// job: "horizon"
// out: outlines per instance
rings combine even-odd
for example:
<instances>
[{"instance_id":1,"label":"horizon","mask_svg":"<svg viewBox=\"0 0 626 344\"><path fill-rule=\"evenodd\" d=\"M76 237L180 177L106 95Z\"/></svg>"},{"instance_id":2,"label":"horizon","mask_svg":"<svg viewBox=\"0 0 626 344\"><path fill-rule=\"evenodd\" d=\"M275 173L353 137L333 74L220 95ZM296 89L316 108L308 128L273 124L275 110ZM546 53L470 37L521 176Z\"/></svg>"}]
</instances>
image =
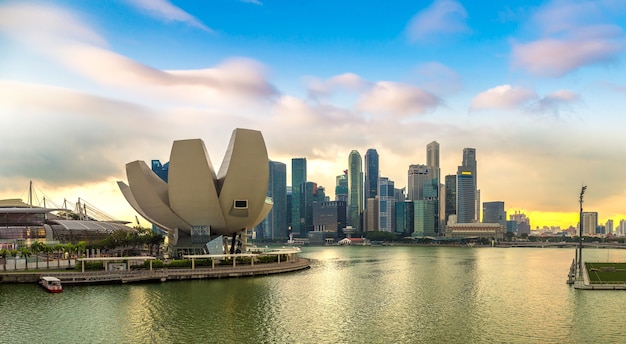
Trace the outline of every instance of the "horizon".
<instances>
[{"instance_id":1,"label":"horizon","mask_svg":"<svg viewBox=\"0 0 626 344\"><path fill-rule=\"evenodd\" d=\"M505 210L522 210L530 219L532 228L555 225L564 228L578 224L580 186L589 185L583 208L599 213L599 224L626 219L625 140L622 133L626 120L620 110L626 108L626 71L623 61L626 50L626 2L615 0L515 0L495 5L477 1L438 0L425 2L370 3L321 1L308 4L262 0L220 0L205 3L188 0L118 0L106 3L58 1L0 1L0 93L0 114L4 120L3 144L0 149L0 198L15 198L32 179L55 200L76 195L97 204L107 204L106 212L120 218L136 216L114 182L126 179L124 164L136 160L168 162L172 142L177 139L202 138L213 161L222 160L231 130L245 127L263 132L270 159L288 164L288 185L292 157L307 157L308 178L334 193L335 177L347 168L349 151L375 148L380 155L380 175L406 186L408 165L426 163L426 144L436 140L440 145L440 175L455 174L465 147L476 148L481 202L505 201Z\"/></svg>"}]
</instances>

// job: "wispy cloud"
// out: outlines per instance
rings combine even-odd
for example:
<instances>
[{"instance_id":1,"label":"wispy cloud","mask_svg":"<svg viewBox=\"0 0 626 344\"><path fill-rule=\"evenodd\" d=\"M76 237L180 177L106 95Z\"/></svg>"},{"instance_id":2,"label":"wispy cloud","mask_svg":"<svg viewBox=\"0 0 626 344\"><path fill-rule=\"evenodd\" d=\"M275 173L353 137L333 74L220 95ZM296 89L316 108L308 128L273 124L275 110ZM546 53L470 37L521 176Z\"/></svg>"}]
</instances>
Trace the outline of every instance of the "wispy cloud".
<instances>
[{"instance_id":1,"label":"wispy cloud","mask_svg":"<svg viewBox=\"0 0 626 344\"><path fill-rule=\"evenodd\" d=\"M368 92L364 94L357 104L357 108L371 113L384 114L399 115L403 117L413 115L422 115L433 110L437 107L442 104L442 100L436 96L429 92L411 85L387 81L380 81L375 83L374 87Z\"/></svg>"},{"instance_id":2,"label":"wispy cloud","mask_svg":"<svg viewBox=\"0 0 626 344\"><path fill-rule=\"evenodd\" d=\"M470 110L516 110L525 112L542 113L550 113L558 117L560 108L564 107L568 107L580 101L580 97L577 93L567 90L560 90L553 92L541 97L533 90L527 88L505 84L487 90L478 94L471 102Z\"/></svg>"},{"instance_id":3,"label":"wispy cloud","mask_svg":"<svg viewBox=\"0 0 626 344\"><path fill-rule=\"evenodd\" d=\"M308 85L308 96L313 99L318 99L323 97L327 97L340 90L346 90L356 92L361 91L371 86L371 83L363 79L359 75L352 73L342 73L344 74L337 75L325 80L317 78L309 78Z\"/></svg>"},{"instance_id":4,"label":"wispy cloud","mask_svg":"<svg viewBox=\"0 0 626 344\"><path fill-rule=\"evenodd\" d=\"M608 7L606 1L552 1L540 9L533 18L532 23L539 30L540 38L526 43L512 42L512 67L526 70L531 74L544 77L560 77L585 66L615 61L626 48L626 35L621 27L606 22L607 12L613 7Z\"/></svg>"},{"instance_id":5,"label":"wispy cloud","mask_svg":"<svg viewBox=\"0 0 626 344\"><path fill-rule=\"evenodd\" d=\"M182 22L209 32L214 32L212 30L195 17L169 2L168 0L125 0L130 4L138 9L148 13L157 19L167 22Z\"/></svg>"},{"instance_id":6,"label":"wispy cloud","mask_svg":"<svg viewBox=\"0 0 626 344\"><path fill-rule=\"evenodd\" d=\"M406 33L410 41L427 41L445 35L470 32L470 28L467 26L466 22L468 15L463 5L457 1L451 0L436 0L430 6L419 12L411 19L407 26Z\"/></svg>"}]
</instances>

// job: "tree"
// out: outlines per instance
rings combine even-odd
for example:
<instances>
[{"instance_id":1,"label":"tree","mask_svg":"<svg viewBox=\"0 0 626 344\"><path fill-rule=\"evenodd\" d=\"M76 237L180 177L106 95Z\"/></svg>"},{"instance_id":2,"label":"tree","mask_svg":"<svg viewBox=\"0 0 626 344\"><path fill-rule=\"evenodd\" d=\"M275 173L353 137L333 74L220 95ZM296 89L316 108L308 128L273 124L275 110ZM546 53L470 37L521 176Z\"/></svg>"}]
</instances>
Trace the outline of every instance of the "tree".
<instances>
[{"instance_id":1,"label":"tree","mask_svg":"<svg viewBox=\"0 0 626 344\"><path fill-rule=\"evenodd\" d=\"M6 257L10 255L10 251L6 249L1 249L0 252L0 256L3 260L3 270L6 271Z\"/></svg>"},{"instance_id":2,"label":"tree","mask_svg":"<svg viewBox=\"0 0 626 344\"><path fill-rule=\"evenodd\" d=\"M79 257L81 253L85 251L87 245L85 241L79 241L75 246L75 250L77 257Z\"/></svg>"},{"instance_id":3,"label":"tree","mask_svg":"<svg viewBox=\"0 0 626 344\"><path fill-rule=\"evenodd\" d=\"M68 267L72 266L71 265L71 261L72 253L74 252L75 248L74 244L68 243L64 245L63 244L63 249L67 254L68 263Z\"/></svg>"},{"instance_id":4,"label":"tree","mask_svg":"<svg viewBox=\"0 0 626 344\"><path fill-rule=\"evenodd\" d=\"M34 241L31 245L30 249L37 259L36 260L36 269L39 269L38 264L39 258L38 260L38 255L39 253L44 251L45 246L46 245L39 241Z\"/></svg>"},{"instance_id":5,"label":"tree","mask_svg":"<svg viewBox=\"0 0 626 344\"><path fill-rule=\"evenodd\" d=\"M61 254L63 251L63 250L64 245L59 243L55 245L53 250L57 253L57 267L60 268L60 264Z\"/></svg>"},{"instance_id":6,"label":"tree","mask_svg":"<svg viewBox=\"0 0 626 344\"><path fill-rule=\"evenodd\" d=\"M47 269L49 269L49 260L50 252L51 254L54 250L55 249L51 246L45 245L43 247L43 252L47 253L46 254L46 261Z\"/></svg>"},{"instance_id":7,"label":"tree","mask_svg":"<svg viewBox=\"0 0 626 344\"><path fill-rule=\"evenodd\" d=\"M14 270L18 270L17 269L16 257L18 256L18 250L14 249L11 249L10 252L10 254L14 261Z\"/></svg>"},{"instance_id":8,"label":"tree","mask_svg":"<svg viewBox=\"0 0 626 344\"><path fill-rule=\"evenodd\" d=\"M513 232L511 232L507 231L505 235L507 239L507 241L509 241L510 242L515 235Z\"/></svg>"},{"instance_id":9,"label":"tree","mask_svg":"<svg viewBox=\"0 0 626 344\"><path fill-rule=\"evenodd\" d=\"M28 249L29 248L23 247L20 249L20 253L22 257L23 256L25 260L25 269L28 270L28 257L32 255L32 252Z\"/></svg>"}]
</instances>

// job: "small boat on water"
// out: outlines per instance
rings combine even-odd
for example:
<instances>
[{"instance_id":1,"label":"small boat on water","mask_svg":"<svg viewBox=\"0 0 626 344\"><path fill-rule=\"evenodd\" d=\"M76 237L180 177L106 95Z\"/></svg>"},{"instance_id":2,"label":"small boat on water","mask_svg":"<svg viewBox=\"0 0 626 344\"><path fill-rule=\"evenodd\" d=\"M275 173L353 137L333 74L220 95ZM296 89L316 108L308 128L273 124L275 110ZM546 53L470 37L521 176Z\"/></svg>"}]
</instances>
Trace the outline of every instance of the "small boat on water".
<instances>
[{"instance_id":1,"label":"small boat on water","mask_svg":"<svg viewBox=\"0 0 626 344\"><path fill-rule=\"evenodd\" d=\"M41 284L43 288L52 293L58 293L62 292L62 289L61 280L55 277L47 276L42 276L40 279L40 284Z\"/></svg>"}]
</instances>

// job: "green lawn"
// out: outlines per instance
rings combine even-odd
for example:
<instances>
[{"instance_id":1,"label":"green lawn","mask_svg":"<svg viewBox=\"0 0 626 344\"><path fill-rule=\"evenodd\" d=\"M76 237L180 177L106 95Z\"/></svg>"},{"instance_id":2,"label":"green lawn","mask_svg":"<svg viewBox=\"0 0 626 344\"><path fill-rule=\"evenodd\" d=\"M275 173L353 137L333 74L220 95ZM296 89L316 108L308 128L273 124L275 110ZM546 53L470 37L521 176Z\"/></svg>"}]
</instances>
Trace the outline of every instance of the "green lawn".
<instances>
[{"instance_id":1,"label":"green lawn","mask_svg":"<svg viewBox=\"0 0 626 344\"><path fill-rule=\"evenodd\" d=\"M590 282L590 283L595 284L619 284L623 283L626 284L626 263L586 263L586 266Z\"/></svg>"}]
</instances>

